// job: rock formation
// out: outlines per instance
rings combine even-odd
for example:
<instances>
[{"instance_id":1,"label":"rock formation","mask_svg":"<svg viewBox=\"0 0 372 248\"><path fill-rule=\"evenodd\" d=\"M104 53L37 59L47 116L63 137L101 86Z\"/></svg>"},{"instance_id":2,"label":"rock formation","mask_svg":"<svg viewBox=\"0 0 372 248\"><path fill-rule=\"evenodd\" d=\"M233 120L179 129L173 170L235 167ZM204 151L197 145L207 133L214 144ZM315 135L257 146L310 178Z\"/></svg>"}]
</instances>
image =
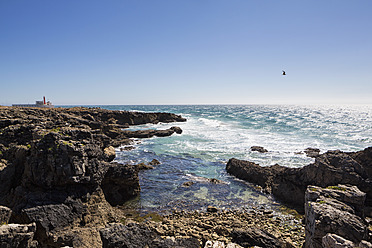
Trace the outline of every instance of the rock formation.
<instances>
[{"instance_id":1,"label":"rock formation","mask_svg":"<svg viewBox=\"0 0 372 248\"><path fill-rule=\"evenodd\" d=\"M259 146L252 146L251 149L251 151L256 151L260 153L266 153L269 151L263 147Z\"/></svg>"},{"instance_id":2,"label":"rock formation","mask_svg":"<svg viewBox=\"0 0 372 248\"><path fill-rule=\"evenodd\" d=\"M181 116L165 113L142 113L104 110L99 108L73 108L69 109L57 108L51 109L0 107L0 204L9 207L12 211L10 222L29 225L23 229L32 230L36 228L33 239L37 240L40 246L75 246L85 242L80 241L76 232L87 233L82 229L87 226L103 226L110 220L115 220L115 211L111 206L121 204L139 194L140 190L138 175L139 168L135 165L125 165L114 162L115 154L114 146L131 143L130 138L135 137L167 136L182 132L181 128L174 127L167 130L147 130L148 135L137 135L138 131L127 131L122 129L132 125L163 122L186 121ZM76 231L67 231L71 227L77 227ZM1 211L2 218L6 215ZM12 230L12 226L6 225ZM97 234L98 230L92 231Z\"/></svg>"},{"instance_id":3,"label":"rock formation","mask_svg":"<svg viewBox=\"0 0 372 248\"><path fill-rule=\"evenodd\" d=\"M337 185L324 188L313 186L308 186L305 196L305 234L306 236L305 247L309 248L336 247L336 243L343 244L339 247L355 247L362 242L371 241L372 231L368 231L368 227L364 217L364 202L366 194L362 192L355 186Z\"/></svg>"},{"instance_id":4,"label":"rock formation","mask_svg":"<svg viewBox=\"0 0 372 248\"><path fill-rule=\"evenodd\" d=\"M226 166L226 170L231 174L239 178L261 186L267 192L271 193L280 200L303 211L305 196L305 192L308 185L314 185L324 187L341 184L348 184L357 186L362 191L366 193L366 214L372 216L371 206L372 208L372 147L370 147L358 152L353 152L329 151L316 157L315 162L302 168L290 168L277 165L266 167L262 167L257 164L251 162L234 159L230 159Z\"/></svg>"}]
</instances>

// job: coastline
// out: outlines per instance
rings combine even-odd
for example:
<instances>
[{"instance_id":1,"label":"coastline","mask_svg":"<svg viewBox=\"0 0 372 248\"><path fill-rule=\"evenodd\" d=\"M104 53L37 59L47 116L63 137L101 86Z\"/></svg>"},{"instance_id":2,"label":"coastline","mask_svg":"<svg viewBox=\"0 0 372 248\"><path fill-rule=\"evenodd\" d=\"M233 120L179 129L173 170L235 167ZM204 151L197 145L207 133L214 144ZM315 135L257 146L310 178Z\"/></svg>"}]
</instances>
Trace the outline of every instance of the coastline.
<instances>
[{"instance_id":1,"label":"coastline","mask_svg":"<svg viewBox=\"0 0 372 248\"><path fill-rule=\"evenodd\" d=\"M210 240L223 242L227 244L235 241L245 243L236 237L245 236L238 230L250 223L254 226L252 233L259 237L273 238L273 247L284 245L301 247L304 240L304 226L297 222L292 226L288 225L293 219L279 219L268 209L259 209L249 213L224 211L217 209L217 213L209 212L183 212L175 211L171 215L159 217L161 222L155 216L128 216L126 212L114 207L122 204L139 194L140 190L138 179L139 166L135 165L122 165L112 162L115 157L114 147L131 143L130 138L134 137L138 138L161 137L182 133L181 129L176 127L165 130L127 131L128 126L149 123L187 121L180 116L164 113L152 113L113 111L95 108L47 109L29 109L2 107L0 115L1 141L0 147L1 155L1 179L5 182L1 187L1 204L11 208L12 213L8 221L24 225L36 224L36 230L29 241L31 247L54 245L79 246L104 245L103 231L109 223L129 224L133 230L138 227L133 221L141 221L142 229L152 229L150 243L160 240L164 246L168 242L170 246L184 242L198 243L204 246ZM92 238L86 233L93 233L99 237ZM165 240L173 236L172 244ZM114 226L119 232L123 226ZM199 220L197 227L194 220ZM288 228L281 228L281 223ZM61 214L55 216L56 211ZM267 234L274 233L273 237ZM296 237L290 239L291 235Z\"/></svg>"}]
</instances>

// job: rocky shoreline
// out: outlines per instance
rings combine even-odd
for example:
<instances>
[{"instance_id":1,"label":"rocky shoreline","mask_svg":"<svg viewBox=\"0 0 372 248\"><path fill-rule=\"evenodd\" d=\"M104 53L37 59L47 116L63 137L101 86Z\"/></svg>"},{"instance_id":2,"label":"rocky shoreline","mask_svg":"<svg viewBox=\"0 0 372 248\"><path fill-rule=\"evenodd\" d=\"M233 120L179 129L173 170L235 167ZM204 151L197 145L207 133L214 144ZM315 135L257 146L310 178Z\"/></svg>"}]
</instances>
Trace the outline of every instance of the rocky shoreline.
<instances>
[{"instance_id":1,"label":"rocky shoreline","mask_svg":"<svg viewBox=\"0 0 372 248\"><path fill-rule=\"evenodd\" d=\"M372 154L372 146L361 151L355 152L329 151L321 155L316 149L307 149L306 152L315 158L315 162L301 168L290 168L277 165L263 167L252 162L235 159L230 159L226 166L227 172L239 178L258 185L266 192L272 194L283 203L295 208L304 214L306 241L304 247L371 247L372 235Z\"/></svg>"},{"instance_id":2,"label":"rocky shoreline","mask_svg":"<svg viewBox=\"0 0 372 248\"><path fill-rule=\"evenodd\" d=\"M372 147L356 153L345 153L336 151L320 154L315 150L310 153L316 158L315 163L300 169L285 168L278 165L264 168L251 162L232 159L227 164L226 170L237 177L258 185L282 201L296 207L305 213L304 217L279 213L265 208L234 211L221 210L211 206L205 211L188 212L177 210L167 215L152 213L143 216L119 207L140 193L138 171L151 168L157 161L136 165L114 163L115 147L124 146L130 150L134 138L162 137L183 133L177 126L164 130L126 131L129 126L150 123L187 121L180 116L168 113L149 113L105 110L98 108L55 108L51 109L31 108L0 107L0 247L230 247L320 247L332 247L332 243L344 238L346 243L367 248L371 239L370 221L365 217L370 215L372 187ZM354 229L345 222L336 221L340 218L356 223ZM267 152L263 147L251 147L259 152ZM352 236L347 236L347 230L355 230ZM183 186L188 188L190 181ZM328 211L335 214L329 217ZM211 179L210 183L218 183ZM350 187L355 184L358 188Z\"/></svg>"}]
</instances>

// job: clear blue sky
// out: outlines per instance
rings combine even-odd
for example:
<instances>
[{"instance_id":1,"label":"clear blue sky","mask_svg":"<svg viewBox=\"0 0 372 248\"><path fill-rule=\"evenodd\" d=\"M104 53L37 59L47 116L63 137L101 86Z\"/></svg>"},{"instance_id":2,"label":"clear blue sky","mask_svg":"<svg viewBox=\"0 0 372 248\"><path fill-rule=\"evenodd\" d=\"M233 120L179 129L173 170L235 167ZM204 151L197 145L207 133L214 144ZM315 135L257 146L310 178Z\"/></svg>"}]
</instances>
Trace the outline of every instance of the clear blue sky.
<instances>
[{"instance_id":1,"label":"clear blue sky","mask_svg":"<svg viewBox=\"0 0 372 248\"><path fill-rule=\"evenodd\" d=\"M55 104L274 104L343 103L372 104L372 0L316 0L312 1L242 0L112 0L0 0L0 104L31 103L45 96ZM282 69L287 71L287 76L281 76Z\"/></svg>"}]
</instances>

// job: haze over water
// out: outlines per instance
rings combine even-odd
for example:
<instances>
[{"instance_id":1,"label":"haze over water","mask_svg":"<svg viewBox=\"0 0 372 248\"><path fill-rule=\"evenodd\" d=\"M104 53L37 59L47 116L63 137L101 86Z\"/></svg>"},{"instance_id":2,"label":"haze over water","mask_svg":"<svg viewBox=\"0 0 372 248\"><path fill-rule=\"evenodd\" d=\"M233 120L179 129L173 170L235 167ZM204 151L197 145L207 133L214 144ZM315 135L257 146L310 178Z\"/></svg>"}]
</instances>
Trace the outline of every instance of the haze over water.
<instances>
[{"instance_id":1,"label":"haze over water","mask_svg":"<svg viewBox=\"0 0 372 248\"><path fill-rule=\"evenodd\" d=\"M372 145L372 106L289 106L267 105L199 105L157 106L153 105L131 106L100 106L103 108L119 110L132 110L150 112L169 112L180 114L188 120L184 123L150 124L131 127L131 129L164 129L174 126L180 126L184 132L180 135L175 134L169 137L136 140L136 149L129 151L123 151L117 150L117 161L124 163L131 163L150 162L153 158L158 160L162 163L154 169L140 172L141 196L132 202L132 206L144 211L153 210L170 210L175 207L183 209L202 209L209 205L232 209L264 205L276 205L273 198L256 190L253 185L238 180L226 173L225 169L226 163L231 157L251 161L266 166L277 164L290 167L301 167L313 162L314 160L298 153L309 147L318 148L324 153L328 150L357 151ZM267 149L268 153L253 152L250 148L255 145L262 146ZM220 184L210 184L203 178L216 178L226 183ZM195 183L189 187L182 187L183 183L190 181Z\"/></svg>"}]
</instances>

